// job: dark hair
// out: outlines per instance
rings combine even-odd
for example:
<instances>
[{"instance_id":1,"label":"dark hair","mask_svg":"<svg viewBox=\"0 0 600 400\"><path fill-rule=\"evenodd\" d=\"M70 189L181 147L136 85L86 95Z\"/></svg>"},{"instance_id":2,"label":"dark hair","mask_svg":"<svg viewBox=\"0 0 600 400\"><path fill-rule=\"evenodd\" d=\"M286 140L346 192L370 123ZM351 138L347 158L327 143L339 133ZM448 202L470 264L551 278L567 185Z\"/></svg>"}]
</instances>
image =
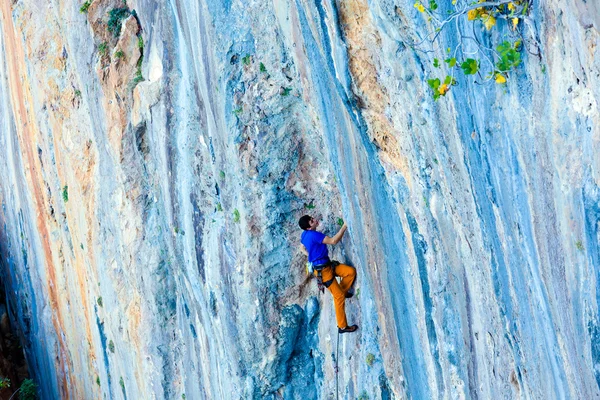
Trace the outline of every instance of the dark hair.
<instances>
[{"instance_id":1,"label":"dark hair","mask_svg":"<svg viewBox=\"0 0 600 400\"><path fill-rule=\"evenodd\" d=\"M308 215L303 215L299 220L299 222L298 222L301 229L306 230L310 228L310 223L311 217Z\"/></svg>"}]
</instances>

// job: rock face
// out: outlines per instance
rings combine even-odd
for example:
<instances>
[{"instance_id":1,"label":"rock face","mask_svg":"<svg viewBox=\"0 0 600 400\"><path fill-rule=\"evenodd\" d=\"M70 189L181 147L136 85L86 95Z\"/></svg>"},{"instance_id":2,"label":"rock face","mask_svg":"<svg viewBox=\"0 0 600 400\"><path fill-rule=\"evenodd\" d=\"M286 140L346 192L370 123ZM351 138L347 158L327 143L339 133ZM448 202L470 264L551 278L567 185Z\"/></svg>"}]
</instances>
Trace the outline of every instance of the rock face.
<instances>
[{"instance_id":1,"label":"rock face","mask_svg":"<svg viewBox=\"0 0 600 400\"><path fill-rule=\"evenodd\" d=\"M410 46L428 33L428 23L409 0L267 1L95 0L84 5L66 1L0 1L0 251L4 281L24 335L26 356L43 398L213 399L262 398L309 399L345 398L476 399L523 398L591 399L600 397L600 244L600 58L596 53L600 38L600 10L595 1L536 0L524 25L523 62L505 85L481 84L462 75L447 97L434 102L426 81L435 71L430 62L445 52L426 53ZM332 249L334 258L357 267L359 293L347 305L350 322L360 324L359 332L338 339L330 294L320 295L305 272L296 219L305 213L320 215L325 233L333 235L340 215L350 226L342 244ZM456 30L482 27L460 19L456 26L439 32L439 49L456 45ZM503 20L494 31L485 37L500 38L510 32Z\"/></svg>"}]
</instances>

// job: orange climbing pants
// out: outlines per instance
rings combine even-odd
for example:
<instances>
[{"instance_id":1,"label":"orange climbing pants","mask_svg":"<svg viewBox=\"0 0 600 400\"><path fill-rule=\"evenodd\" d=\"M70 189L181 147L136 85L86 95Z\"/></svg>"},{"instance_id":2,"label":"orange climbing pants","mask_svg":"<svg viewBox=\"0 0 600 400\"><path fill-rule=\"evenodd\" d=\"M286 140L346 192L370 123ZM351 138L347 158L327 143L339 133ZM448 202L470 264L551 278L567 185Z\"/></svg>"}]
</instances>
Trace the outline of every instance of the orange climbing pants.
<instances>
[{"instance_id":1,"label":"orange climbing pants","mask_svg":"<svg viewBox=\"0 0 600 400\"><path fill-rule=\"evenodd\" d=\"M345 295L352 286L356 277L356 272L355 268L344 264L339 264L332 271L332 267L327 267L322 270L322 279L324 283L328 281L333 280L328 289L333 296L336 314L337 324L339 328L346 328L348 325L345 310ZM341 277L341 280L338 284L336 277ZM317 276L317 270L313 273Z\"/></svg>"}]
</instances>

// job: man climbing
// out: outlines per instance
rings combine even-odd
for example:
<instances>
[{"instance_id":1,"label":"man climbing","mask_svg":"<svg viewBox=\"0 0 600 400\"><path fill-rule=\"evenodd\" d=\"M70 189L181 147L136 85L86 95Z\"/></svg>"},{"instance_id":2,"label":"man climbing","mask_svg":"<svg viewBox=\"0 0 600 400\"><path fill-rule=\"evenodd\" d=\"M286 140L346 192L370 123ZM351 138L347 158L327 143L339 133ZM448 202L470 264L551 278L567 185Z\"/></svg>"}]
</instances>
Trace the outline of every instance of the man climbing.
<instances>
[{"instance_id":1,"label":"man climbing","mask_svg":"<svg viewBox=\"0 0 600 400\"><path fill-rule=\"evenodd\" d=\"M301 242L307 251L309 263L312 263L314 274L318 279L322 279L322 283L333 295L335 307L338 330L339 333L355 332L358 328L357 324L348 326L345 310L345 299L353 296L352 286L355 280L356 275L356 271L353 267L329 260L327 245L335 245L341 240L347 228L345 222L336 235L329 237L320 232L316 231L319 221L305 214L299 221L299 225L304 231L301 237ZM339 284L336 278L337 276L342 277Z\"/></svg>"}]
</instances>

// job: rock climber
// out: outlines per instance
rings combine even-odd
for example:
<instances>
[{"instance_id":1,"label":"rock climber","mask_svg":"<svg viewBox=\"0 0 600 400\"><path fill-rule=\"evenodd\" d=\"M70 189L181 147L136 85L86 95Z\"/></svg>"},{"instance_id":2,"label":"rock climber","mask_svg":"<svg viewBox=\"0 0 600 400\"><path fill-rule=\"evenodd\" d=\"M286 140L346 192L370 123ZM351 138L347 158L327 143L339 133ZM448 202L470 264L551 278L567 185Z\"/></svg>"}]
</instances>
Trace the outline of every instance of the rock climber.
<instances>
[{"instance_id":1,"label":"rock climber","mask_svg":"<svg viewBox=\"0 0 600 400\"><path fill-rule=\"evenodd\" d=\"M305 249L304 253L308 255L308 260L312 265L316 277L320 286L321 284L329 290L333 296L334 300L337 323L339 333L344 333L353 332L359 329L357 325L348 325L345 311L345 300L352 297L354 293L352 287L356 277L356 271L353 267L330 260L327 245L334 245L340 242L347 229L345 222L334 237L329 237L315 229L319 224L318 220L307 215L303 215L299 220L299 225L302 230L301 241ZM341 277L339 284L336 277Z\"/></svg>"}]
</instances>

